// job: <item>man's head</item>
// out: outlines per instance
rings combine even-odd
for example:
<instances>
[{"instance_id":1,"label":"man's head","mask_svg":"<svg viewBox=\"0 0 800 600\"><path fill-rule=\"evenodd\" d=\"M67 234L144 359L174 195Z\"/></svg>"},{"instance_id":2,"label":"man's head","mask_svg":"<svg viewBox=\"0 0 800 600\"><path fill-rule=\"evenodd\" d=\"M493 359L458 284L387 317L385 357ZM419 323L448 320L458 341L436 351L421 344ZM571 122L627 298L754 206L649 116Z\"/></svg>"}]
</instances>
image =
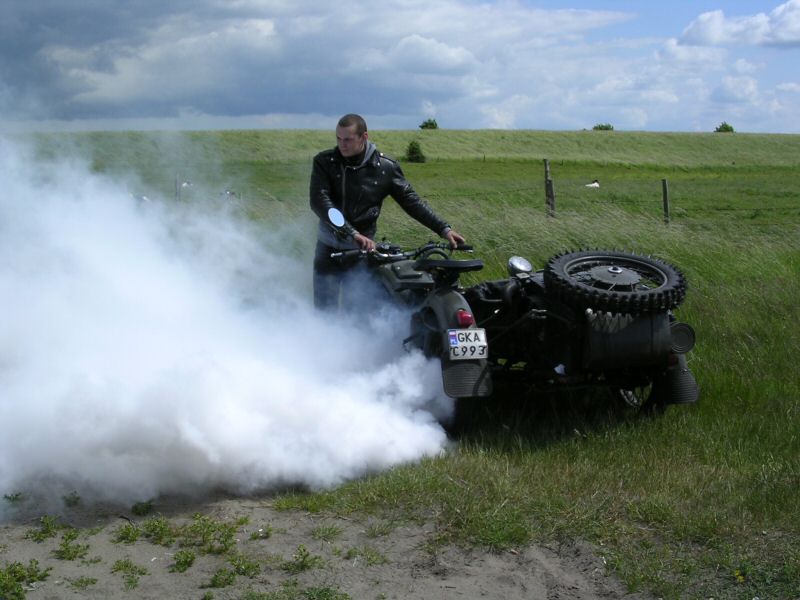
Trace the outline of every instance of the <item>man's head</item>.
<instances>
[{"instance_id":1,"label":"man's head","mask_svg":"<svg viewBox=\"0 0 800 600\"><path fill-rule=\"evenodd\" d=\"M366 121L360 116L355 114L347 114L340 119L336 128L337 147L343 156L348 158L360 154L364 149L368 137Z\"/></svg>"}]
</instances>

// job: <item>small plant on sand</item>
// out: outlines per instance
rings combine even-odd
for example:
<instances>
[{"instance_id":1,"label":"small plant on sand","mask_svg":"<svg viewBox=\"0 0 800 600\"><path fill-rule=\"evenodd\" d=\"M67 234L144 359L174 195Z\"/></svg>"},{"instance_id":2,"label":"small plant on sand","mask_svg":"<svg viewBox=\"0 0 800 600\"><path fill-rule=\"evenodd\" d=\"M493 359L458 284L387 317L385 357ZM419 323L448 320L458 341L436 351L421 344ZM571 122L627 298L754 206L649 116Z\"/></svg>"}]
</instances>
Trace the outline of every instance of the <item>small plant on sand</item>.
<instances>
[{"instance_id":1,"label":"small plant on sand","mask_svg":"<svg viewBox=\"0 0 800 600\"><path fill-rule=\"evenodd\" d=\"M181 546L196 546L202 554L228 554L236 543L235 535L238 528L247 522L239 521L232 523L219 522L203 515L195 514L191 524L182 528L180 532L182 536Z\"/></svg>"},{"instance_id":2,"label":"small plant on sand","mask_svg":"<svg viewBox=\"0 0 800 600\"><path fill-rule=\"evenodd\" d=\"M84 576L74 579L68 579L69 584L73 589L80 590L84 590L90 586L96 584L98 580L95 578Z\"/></svg>"},{"instance_id":3,"label":"small plant on sand","mask_svg":"<svg viewBox=\"0 0 800 600\"><path fill-rule=\"evenodd\" d=\"M81 544L73 543L77 540L79 533L77 529L68 529L63 533L61 541L58 548L52 552L55 557L62 560L74 560L80 558L85 558L89 549L89 544Z\"/></svg>"},{"instance_id":4,"label":"small plant on sand","mask_svg":"<svg viewBox=\"0 0 800 600\"><path fill-rule=\"evenodd\" d=\"M61 497L65 506L70 507L74 507L80 504L81 498L77 491L74 490Z\"/></svg>"},{"instance_id":5,"label":"small plant on sand","mask_svg":"<svg viewBox=\"0 0 800 600\"><path fill-rule=\"evenodd\" d=\"M394 529L394 525L388 522L380 522L376 523L373 523L368 526L365 533L366 533L367 537L372 538L384 537L390 534Z\"/></svg>"},{"instance_id":6,"label":"small plant on sand","mask_svg":"<svg viewBox=\"0 0 800 600\"><path fill-rule=\"evenodd\" d=\"M254 540L267 539L271 537L273 533L273 528L268 524L254 531L250 535L250 540Z\"/></svg>"},{"instance_id":7,"label":"small plant on sand","mask_svg":"<svg viewBox=\"0 0 800 600\"><path fill-rule=\"evenodd\" d=\"M200 586L204 588L223 588L231 585L235 582L236 574L234 571L225 568L221 568L213 575L209 583Z\"/></svg>"},{"instance_id":8,"label":"small plant on sand","mask_svg":"<svg viewBox=\"0 0 800 600\"><path fill-rule=\"evenodd\" d=\"M130 559L120 559L115 562L111 570L112 573L120 573L123 575L123 579L126 589L131 590L135 589L138 585L140 577L148 574L147 569L134 564Z\"/></svg>"},{"instance_id":9,"label":"small plant on sand","mask_svg":"<svg viewBox=\"0 0 800 600\"><path fill-rule=\"evenodd\" d=\"M228 560L233 569L236 574L252 578L260 573L261 568L258 562L247 558L247 557L241 554L235 554L230 556Z\"/></svg>"},{"instance_id":10,"label":"small plant on sand","mask_svg":"<svg viewBox=\"0 0 800 600\"><path fill-rule=\"evenodd\" d=\"M335 525L323 525L315 528L311 531L311 537L316 540L327 542L332 542L343 533L343 529Z\"/></svg>"},{"instance_id":11,"label":"small plant on sand","mask_svg":"<svg viewBox=\"0 0 800 600\"><path fill-rule=\"evenodd\" d=\"M22 492L13 492L15 493L4 494L3 496L4 500L10 504L17 504L22 502L25 498Z\"/></svg>"},{"instance_id":12,"label":"small plant on sand","mask_svg":"<svg viewBox=\"0 0 800 600\"><path fill-rule=\"evenodd\" d=\"M301 544L293 555L291 560L284 561L281 568L288 573L293 574L298 574L312 569L322 564L322 558L312 554Z\"/></svg>"},{"instance_id":13,"label":"small plant on sand","mask_svg":"<svg viewBox=\"0 0 800 600\"><path fill-rule=\"evenodd\" d=\"M176 529L172 526L166 518L162 517L154 517L145 521L142 526L142 531L144 535L151 543L168 547L172 545L175 541L177 533Z\"/></svg>"},{"instance_id":14,"label":"small plant on sand","mask_svg":"<svg viewBox=\"0 0 800 600\"><path fill-rule=\"evenodd\" d=\"M145 516L152 512L153 508L153 500L149 500L144 502L138 502L132 505L131 510L132 513L137 516Z\"/></svg>"},{"instance_id":15,"label":"small plant on sand","mask_svg":"<svg viewBox=\"0 0 800 600\"><path fill-rule=\"evenodd\" d=\"M31 559L27 567L18 562L14 562L5 566L0 572L0 598L7 600L23 600L25 597L25 590L24 586L29 586L34 583L39 581L43 581L47 578L51 568L40 569L38 561Z\"/></svg>"},{"instance_id":16,"label":"small plant on sand","mask_svg":"<svg viewBox=\"0 0 800 600\"><path fill-rule=\"evenodd\" d=\"M41 543L45 540L56 536L57 532L62 527L54 516L45 515L39 519L39 528L28 530L25 535L25 538Z\"/></svg>"},{"instance_id":17,"label":"small plant on sand","mask_svg":"<svg viewBox=\"0 0 800 600\"><path fill-rule=\"evenodd\" d=\"M134 522L127 522L119 527L115 533L113 540L116 543L134 544L137 541L141 533L140 529Z\"/></svg>"},{"instance_id":18,"label":"small plant on sand","mask_svg":"<svg viewBox=\"0 0 800 600\"><path fill-rule=\"evenodd\" d=\"M175 562L170 568L170 572L184 572L190 568L194 563L196 556L192 550L182 549L176 552L174 556Z\"/></svg>"},{"instance_id":19,"label":"small plant on sand","mask_svg":"<svg viewBox=\"0 0 800 600\"><path fill-rule=\"evenodd\" d=\"M373 566L388 563L388 559L373 547L367 545L359 548L352 548L345 554L344 558L348 560L364 560L368 566Z\"/></svg>"}]
</instances>

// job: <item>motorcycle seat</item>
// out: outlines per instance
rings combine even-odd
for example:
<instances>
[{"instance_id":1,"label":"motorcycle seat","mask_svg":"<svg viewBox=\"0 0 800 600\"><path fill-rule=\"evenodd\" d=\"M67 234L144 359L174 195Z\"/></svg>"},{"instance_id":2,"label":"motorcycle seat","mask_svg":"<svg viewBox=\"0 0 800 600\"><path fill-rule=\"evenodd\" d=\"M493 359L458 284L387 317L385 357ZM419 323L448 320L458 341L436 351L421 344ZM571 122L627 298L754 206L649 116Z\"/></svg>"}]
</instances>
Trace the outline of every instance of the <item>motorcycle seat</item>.
<instances>
[{"instance_id":1,"label":"motorcycle seat","mask_svg":"<svg viewBox=\"0 0 800 600\"><path fill-rule=\"evenodd\" d=\"M415 262L413 266L414 269L428 272L440 269L459 273L471 271L477 271L482 269L484 265L483 261L479 259L467 260L433 259L420 259Z\"/></svg>"}]
</instances>

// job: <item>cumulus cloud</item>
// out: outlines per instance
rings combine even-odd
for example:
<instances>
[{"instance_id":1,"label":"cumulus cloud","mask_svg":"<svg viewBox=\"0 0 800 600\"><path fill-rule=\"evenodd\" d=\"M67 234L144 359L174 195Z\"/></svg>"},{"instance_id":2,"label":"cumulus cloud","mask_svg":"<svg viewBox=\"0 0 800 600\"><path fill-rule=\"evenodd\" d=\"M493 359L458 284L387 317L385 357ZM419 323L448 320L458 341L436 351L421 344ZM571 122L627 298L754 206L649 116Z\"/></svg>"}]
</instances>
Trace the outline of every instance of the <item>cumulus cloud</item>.
<instances>
[{"instance_id":1,"label":"cumulus cloud","mask_svg":"<svg viewBox=\"0 0 800 600\"><path fill-rule=\"evenodd\" d=\"M745 76L727 76L722 79L721 84L715 89L712 95L713 99L719 102L728 103L750 103L757 102L759 98L758 82L754 78Z\"/></svg>"},{"instance_id":2,"label":"cumulus cloud","mask_svg":"<svg viewBox=\"0 0 800 600\"><path fill-rule=\"evenodd\" d=\"M685 29L680 39L682 44L703 46L728 45L777 45L796 46L800 45L800 0L790 0L776 8L768 14L764 13L739 17L727 17L721 9L703 13Z\"/></svg>"},{"instance_id":3,"label":"cumulus cloud","mask_svg":"<svg viewBox=\"0 0 800 600\"><path fill-rule=\"evenodd\" d=\"M680 10L651 3L635 12L540 8L519 0L483 3L461 0L431 3L420 0L390 0L359 11L303 0L297 2L246 0L178 0L166 4L146 1L132 6L116 3L81 5L59 0L47 4L8 0L0 8L0 115L8 120L48 127L138 126L183 128L196 127L329 126L338 115L356 110L368 117L372 128L414 128L433 106L442 127L499 127L578 128L617 118L616 126L680 129L703 118L712 89L724 88L723 76L750 76L759 80L762 102L791 63L790 54L779 50L798 41L798 0L784 2L771 11L736 17L718 10L698 15L683 5ZM739 105L748 117L763 124L763 104ZM787 123L800 123L800 115L772 123L771 129L785 130ZM659 12L686 15L659 23ZM706 80L705 86L686 86L686 81Z\"/></svg>"}]
</instances>

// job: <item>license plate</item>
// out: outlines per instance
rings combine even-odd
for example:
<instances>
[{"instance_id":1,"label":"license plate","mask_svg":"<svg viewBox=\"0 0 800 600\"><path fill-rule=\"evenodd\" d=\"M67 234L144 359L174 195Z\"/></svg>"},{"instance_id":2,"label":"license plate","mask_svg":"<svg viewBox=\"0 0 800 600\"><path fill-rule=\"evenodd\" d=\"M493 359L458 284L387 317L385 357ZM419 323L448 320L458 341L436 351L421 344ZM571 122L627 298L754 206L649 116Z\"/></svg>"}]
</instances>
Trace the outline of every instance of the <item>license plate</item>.
<instances>
[{"instance_id":1,"label":"license plate","mask_svg":"<svg viewBox=\"0 0 800 600\"><path fill-rule=\"evenodd\" d=\"M488 357L488 346L485 329L480 328L472 328L468 329L448 329L449 353L450 360L484 359Z\"/></svg>"}]
</instances>

